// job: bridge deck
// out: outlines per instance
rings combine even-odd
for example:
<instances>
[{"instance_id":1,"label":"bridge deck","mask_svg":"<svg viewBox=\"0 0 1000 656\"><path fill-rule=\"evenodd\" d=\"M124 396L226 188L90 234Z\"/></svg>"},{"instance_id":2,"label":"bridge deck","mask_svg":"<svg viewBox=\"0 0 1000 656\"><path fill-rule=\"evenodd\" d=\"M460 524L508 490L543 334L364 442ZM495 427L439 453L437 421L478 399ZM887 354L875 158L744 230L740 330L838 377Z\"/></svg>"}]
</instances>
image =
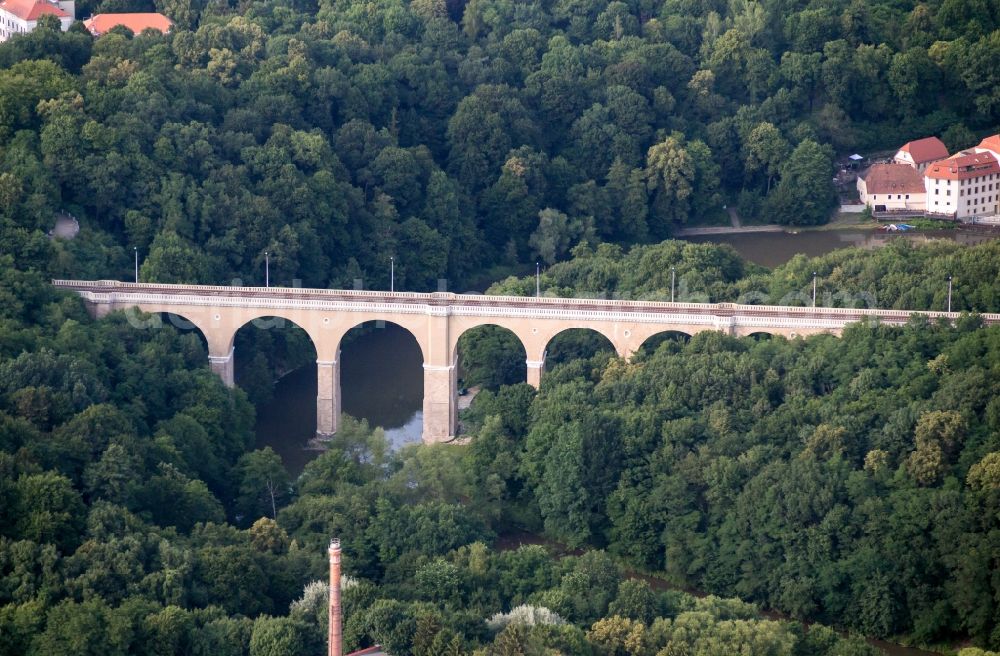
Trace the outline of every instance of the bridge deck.
<instances>
[{"instance_id":1,"label":"bridge deck","mask_svg":"<svg viewBox=\"0 0 1000 656\"><path fill-rule=\"evenodd\" d=\"M725 317L787 318L796 317L852 322L874 317L893 323L904 323L914 314L955 319L962 315L957 312L919 311L867 308L851 308L756 305L729 303L689 303L647 299L532 297L473 294L400 292L272 287L246 287L136 283L103 280L99 281L54 280L52 285L80 293L106 294L119 293L134 299L143 295L229 299L242 299L251 305L256 301L299 301L384 304L493 309L498 307L538 311L540 315L550 311L587 311L625 313L662 313ZM1000 323L1000 313L981 313L981 317L987 325Z\"/></svg>"}]
</instances>

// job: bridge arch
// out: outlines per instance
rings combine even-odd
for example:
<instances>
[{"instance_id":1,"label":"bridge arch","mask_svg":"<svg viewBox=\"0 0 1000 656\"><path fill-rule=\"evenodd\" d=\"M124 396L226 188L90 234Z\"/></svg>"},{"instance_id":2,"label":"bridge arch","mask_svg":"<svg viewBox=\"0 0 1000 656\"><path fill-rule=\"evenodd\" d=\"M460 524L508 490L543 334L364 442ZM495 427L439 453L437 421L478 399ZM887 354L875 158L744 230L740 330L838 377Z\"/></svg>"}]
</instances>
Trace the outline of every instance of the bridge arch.
<instances>
[{"instance_id":1,"label":"bridge arch","mask_svg":"<svg viewBox=\"0 0 1000 656\"><path fill-rule=\"evenodd\" d=\"M565 328L556 332L550 336L545 345L541 359L549 364L557 364L565 361L584 357L588 358L602 351L607 351L617 356L621 354L621 349L615 342L613 334L609 336L606 332L594 327L577 327Z\"/></svg>"},{"instance_id":2,"label":"bridge arch","mask_svg":"<svg viewBox=\"0 0 1000 656\"><path fill-rule=\"evenodd\" d=\"M648 356L653 354L661 345L667 342L672 342L685 344L690 340L693 335L688 331L670 329L653 333L641 341L635 351L637 353L641 352Z\"/></svg>"},{"instance_id":3,"label":"bridge arch","mask_svg":"<svg viewBox=\"0 0 1000 656\"><path fill-rule=\"evenodd\" d=\"M342 320L332 333L331 338L335 340L332 353L339 358L345 337L353 330L362 328L369 324L377 324L382 323L395 325L407 333L416 343L420 350L422 361L426 364L428 357L428 350L426 336L426 325L419 321L407 321L405 316L388 315L384 317L377 315L359 317L348 317Z\"/></svg>"},{"instance_id":4,"label":"bridge arch","mask_svg":"<svg viewBox=\"0 0 1000 656\"><path fill-rule=\"evenodd\" d=\"M236 329L232 337L232 346L234 378L237 371L241 374L241 385L253 402L258 402L270 398L270 388L277 373L289 371L317 359L318 347L314 337L296 321L281 316L265 315L247 321ZM272 359L262 364L263 370L258 369L251 364L262 352L268 352ZM254 392L267 392L263 397Z\"/></svg>"},{"instance_id":5,"label":"bridge arch","mask_svg":"<svg viewBox=\"0 0 1000 656\"><path fill-rule=\"evenodd\" d=\"M323 321L315 317L309 317L295 311L283 308L238 308L237 311L217 312L209 312L215 344L218 350L229 353L233 351L237 332L249 324L262 329L280 328L287 322L303 330L309 338L318 356L323 350L324 338L320 326Z\"/></svg>"},{"instance_id":6,"label":"bridge arch","mask_svg":"<svg viewBox=\"0 0 1000 656\"><path fill-rule=\"evenodd\" d=\"M457 330L454 339L454 348L451 355L452 359L463 367L465 375L471 375L474 381L482 383L487 388L497 387L501 384L510 384L529 379L524 372L526 366L528 349L516 331L499 323L484 322L477 325L470 325ZM489 362L481 362L463 357L462 349L473 346L467 342L477 339L481 340L479 345L484 352L479 354L486 358ZM500 367L491 374L474 371L479 366L486 368Z\"/></svg>"}]
</instances>

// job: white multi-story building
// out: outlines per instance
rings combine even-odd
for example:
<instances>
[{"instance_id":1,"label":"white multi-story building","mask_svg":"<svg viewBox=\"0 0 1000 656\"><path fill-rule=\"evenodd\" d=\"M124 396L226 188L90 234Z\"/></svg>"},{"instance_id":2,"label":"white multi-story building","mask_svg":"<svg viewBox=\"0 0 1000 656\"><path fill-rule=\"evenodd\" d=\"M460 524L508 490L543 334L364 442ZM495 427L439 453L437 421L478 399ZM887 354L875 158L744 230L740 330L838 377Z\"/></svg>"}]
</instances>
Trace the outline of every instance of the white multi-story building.
<instances>
[{"instance_id":1,"label":"white multi-story building","mask_svg":"<svg viewBox=\"0 0 1000 656\"><path fill-rule=\"evenodd\" d=\"M68 30L75 18L75 0L52 2L45 0L3 0L0 4L0 42L7 41L12 35L32 32L37 26L38 20L45 15L55 15L59 20L63 31Z\"/></svg>"},{"instance_id":2,"label":"white multi-story building","mask_svg":"<svg viewBox=\"0 0 1000 656\"><path fill-rule=\"evenodd\" d=\"M947 214L959 219L1000 214L1000 161L988 148L960 152L946 159L929 164L924 175L927 203L926 212L934 214Z\"/></svg>"}]
</instances>

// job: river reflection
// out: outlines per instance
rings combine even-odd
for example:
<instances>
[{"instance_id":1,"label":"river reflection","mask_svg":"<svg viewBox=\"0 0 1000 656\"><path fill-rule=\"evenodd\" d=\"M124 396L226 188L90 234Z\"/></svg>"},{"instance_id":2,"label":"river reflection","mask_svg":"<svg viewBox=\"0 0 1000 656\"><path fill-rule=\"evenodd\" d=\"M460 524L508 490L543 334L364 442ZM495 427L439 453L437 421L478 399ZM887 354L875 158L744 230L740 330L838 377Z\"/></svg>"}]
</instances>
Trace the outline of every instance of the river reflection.
<instances>
[{"instance_id":1,"label":"river reflection","mask_svg":"<svg viewBox=\"0 0 1000 656\"><path fill-rule=\"evenodd\" d=\"M373 426L382 426L393 449L420 440L422 431L422 403L423 391L422 358L418 344L407 331L394 324L385 323L380 326L371 323L369 331L344 344L341 355L342 411L352 416L365 419ZM297 476L308 462L320 452L304 448L315 435L316 396L317 392L316 367L314 363L298 369L281 378L276 385L272 402L257 410L256 448L269 446L277 452L292 475Z\"/></svg>"}]
</instances>

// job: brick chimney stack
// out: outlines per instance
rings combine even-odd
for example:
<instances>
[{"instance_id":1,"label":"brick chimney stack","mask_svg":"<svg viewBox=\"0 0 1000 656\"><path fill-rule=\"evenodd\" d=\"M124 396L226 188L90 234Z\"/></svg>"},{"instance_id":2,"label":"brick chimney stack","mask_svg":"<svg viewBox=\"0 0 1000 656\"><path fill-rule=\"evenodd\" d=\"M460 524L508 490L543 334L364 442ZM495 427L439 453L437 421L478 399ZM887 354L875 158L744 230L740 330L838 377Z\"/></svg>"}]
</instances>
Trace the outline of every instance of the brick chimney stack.
<instances>
[{"instance_id":1,"label":"brick chimney stack","mask_svg":"<svg viewBox=\"0 0 1000 656\"><path fill-rule=\"evenodd\" d=\"M342 619L341 596L341 554L340 541L337 537L331 540L328 552L330 565L330 583L328 617L328 656L342 656Z\"/></svg>"}]
</instances>

